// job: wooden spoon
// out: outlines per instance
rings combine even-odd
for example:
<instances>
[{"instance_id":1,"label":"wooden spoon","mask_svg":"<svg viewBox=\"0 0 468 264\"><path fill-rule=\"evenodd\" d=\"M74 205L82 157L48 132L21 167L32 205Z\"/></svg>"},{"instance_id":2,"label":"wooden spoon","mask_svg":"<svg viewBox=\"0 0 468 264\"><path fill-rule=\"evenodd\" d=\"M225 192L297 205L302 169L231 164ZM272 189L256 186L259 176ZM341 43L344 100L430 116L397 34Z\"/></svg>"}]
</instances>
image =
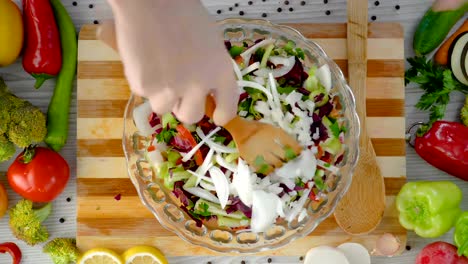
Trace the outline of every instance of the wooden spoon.
<instances>
[{"instance_id":1,"label":"wooden spoon","mask_svg":"<svg viewBox=\"0 0 468 264\"><path fill-rule=\"evenodd\" d=\"M269 124L254 121L250 121L237 116L222 127L230 132L237 146L240 155L247 163L263 173L267 174L275 168L279 168L286 160L286 148L290 148L297 154L301 153L302 148L297 141L282 129ZM207 96L205 108L205 113L208 117L212 118L215 107L215 102L213 96ZM269 167L264 167L265 164Z\"/></svg>"},{"instance_id":2,"label":"wooden spoon","mask_svg":"<svg viewBox=\"0 0 468 264\"><path fill-rule=\"evenodd\" d=\"M385 188L381 172L376 160L376 155L367 131L366 120L366 88L367 66L367 46L368 24L368 4L367 0L349 0L347 9L348 15L347 31L348 69L349 83L355 96L357 112L359 116L361 128L360 145L360 154L358 163L353 175L352 183L348 191L338 205L334 213L335 218L339 226L346 232L352 234L365 234L374 230L381 221L384 213L385 205Z\"/></svg>"}]
</instances>

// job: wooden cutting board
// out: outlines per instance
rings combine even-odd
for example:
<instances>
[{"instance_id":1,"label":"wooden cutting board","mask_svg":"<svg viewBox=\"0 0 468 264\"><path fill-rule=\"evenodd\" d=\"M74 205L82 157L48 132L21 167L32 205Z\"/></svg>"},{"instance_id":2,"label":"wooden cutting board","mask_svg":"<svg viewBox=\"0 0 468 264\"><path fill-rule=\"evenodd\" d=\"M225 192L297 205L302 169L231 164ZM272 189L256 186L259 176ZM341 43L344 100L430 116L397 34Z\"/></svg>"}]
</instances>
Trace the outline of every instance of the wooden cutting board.
<instances>
[{"instance_id":1,"label":"wooden cutting board","mask_svg":"<svg viewBox=\"0 0 468 264\"><path fill-rule=\"evenodd\" d=\"M146 244L158 247L168 256L216 255L219 253L187 243L162 227L146 207L142 205L135 189L128 177L121 141L122 137L124 109L130 94L123 72L123 68L118 55L95 38L96 26L87 25L82 28L79 38L78 75L77 164L77 241L79 249L86 250L97 246L110 248L121 252L135 244ZM398 236L404 248L406 241L406 232L399 224L394 203L395 196L406 181L404 92L404 40L403 29L399 24L389 23L371 23L369 27L367 95L367 124L380 168L385 179L387 206L383 219L379 227L371 234L353 237L344 233L337 225L332 216L320 224L317 229L308 236L297 240L277 250L258 253L264 255L299 256L304 255L309 248L319 245L337 245L344 242L354 241L362 244L372 251L377 237L387 232ZM308 38L312 39L324 48L327 54L332 57L347 76L346 24L289 24Z\"/></svg>"}]
</instances>

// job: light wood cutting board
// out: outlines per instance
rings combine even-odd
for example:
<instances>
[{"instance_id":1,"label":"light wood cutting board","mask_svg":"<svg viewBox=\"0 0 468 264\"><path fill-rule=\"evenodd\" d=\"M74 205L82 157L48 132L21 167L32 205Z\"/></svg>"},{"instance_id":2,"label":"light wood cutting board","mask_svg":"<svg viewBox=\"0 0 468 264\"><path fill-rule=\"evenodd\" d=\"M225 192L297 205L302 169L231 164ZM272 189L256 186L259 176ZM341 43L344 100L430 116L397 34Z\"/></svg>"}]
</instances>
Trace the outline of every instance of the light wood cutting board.
<instances>
[{"instance_id":1,"label":"light wood cutting board","mask_svg":"<svg viewBox=\"0 0 468 264\"><path fill-rule=\"evenodd\" d=\"M118 55L95 38L96 25L85 25L79 35L78 76L77 163L77 241L79 249L86 250L97 246L110 248L121 252L133 245L144 244L158 246L167 256L217 255L218 253L187 243L162 227L146 207L142 205L135 189L128 177L122 147L123 114L130 93L123 74L123 68ZM387 232L398 236L404 246L406 242L406 231L399 225L394 202L396 195L406 180L404 92L404 40L403 29L399 24L389 23L371 23L369 27L368 52L367 105L367 124L379 165L385 180L387 206L382 222L376 230L367 235L353 237L343 232L337 225L332 216L320 224L318 228L308 236L297 240L280 249L258 253L264 255L298 256L304 255L309 248L319 245L337 245L344 242L354 241L363 244L370 250L374 248L376 239L382 234ZM321 45L329 56L333 58L347 76L346 24L288 24ZM114 199L118 195L122 196L120 200Z\"/></svg>"}]
</instances>

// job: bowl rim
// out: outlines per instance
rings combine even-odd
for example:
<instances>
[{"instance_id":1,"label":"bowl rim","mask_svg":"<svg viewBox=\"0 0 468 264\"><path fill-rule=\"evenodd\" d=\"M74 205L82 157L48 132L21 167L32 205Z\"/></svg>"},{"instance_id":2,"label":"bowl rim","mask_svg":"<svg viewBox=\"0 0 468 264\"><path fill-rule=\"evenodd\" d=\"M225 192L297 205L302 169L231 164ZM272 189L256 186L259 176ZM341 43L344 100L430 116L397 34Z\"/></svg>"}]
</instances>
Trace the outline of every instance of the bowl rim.
<instances>
[{"instance_id":1,"label":"bowl rim","mask_svg":"<svg viewBox=\"0 0 468 264\"><path fill-rule=\"evenodd\" d=\"M150 211L164 228L174 233L183 240L191 244L203 247L218 253L254 254L260 252L276 249L287 245L297 239L307 236L317 228L317 226L330 216L335 210L339 202L348 191L351 185L356 165L360 155L359 141L361 130L361 123L358 115L356 111L356 103L354 95L341 70L338 66L325 52L317 43L307 38L295 28L282 24L277 24L265 19L233 18L227 18L216 22L219 28L225 25L234 24L253 24L283 30L285 35L291 35L312 46L317 49L320 55L321 59L325 60L328 65L335 68L335 72L339 74L337 77L342 84L347 97L350 99L351 110L357 126L354 130L357 139L353 147L355 153L354 160L348 161L352 164L349 170L349 180L345 182L343 187L342 192L338 192L333 200L329 202L331 209L316 219L315 223L308 228L304 228L290 237L283 239L278 243L270 244L264 244L247 250L230 247L225 247L221 250L217 247L209 243L202 242L201 240L193 240L180 230L172 225L167 224L163 216L158 214L152 208L144 193L142 188L137 188L139 184L133 175L133 171L129 163L131 153L128 152L125 146L129 143L125 135L127 114L132 102L134 102L136 95L132 93L125 107L123 136L122 145L126 161L127 172L136 190L141 201Z\"/></svg>"}]
</instances>

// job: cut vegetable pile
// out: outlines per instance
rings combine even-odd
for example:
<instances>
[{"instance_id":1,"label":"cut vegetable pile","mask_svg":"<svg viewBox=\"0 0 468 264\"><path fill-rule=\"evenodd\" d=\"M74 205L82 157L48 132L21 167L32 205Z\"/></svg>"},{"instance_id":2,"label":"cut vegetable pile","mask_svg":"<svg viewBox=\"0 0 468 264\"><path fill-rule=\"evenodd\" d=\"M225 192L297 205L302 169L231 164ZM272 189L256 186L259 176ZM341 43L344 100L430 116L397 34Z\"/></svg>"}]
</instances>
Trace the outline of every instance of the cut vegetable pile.
<instances>
[{"instance_id":1,"label":"cut vegetable pile","mask_svg":"<svg viewBox=\"0 0 468 264\"><path fill-rule=\"evenodd\" d=\"M256 171L241 158L232 137L225 129L218 127L206 116L195 125L182 124L170 113L160 116L153 113L149 104L145 103L135 109L133 115L139 133L152 139L147 148L146 158L150 161L157 176L156 180L161 182L180 200L181 208L199 224L213 222L218 226L238 230L249 229L253 232L263 232L279 221L300 222L306 218L307 212L304 205L310 200L319 201L325 197L329 188L327 180L338 172L338 167L343 158L345 128L339 97L331 92L332 80L329 65L307 68L304 63L304 52L291 41L280 47L273 39L257 40L252 46L245 43L237 46L229 42L225 43L233 59L233 66L240 92L238 108L238 116L278 126L294 137L303 147L302 153L297 158L292 150L285 146L285 155L287 159L283 167L278 168L267 176L262 168L269 168L263 157L258 156L255 162Z\"/></svg>"}]
</instances>

